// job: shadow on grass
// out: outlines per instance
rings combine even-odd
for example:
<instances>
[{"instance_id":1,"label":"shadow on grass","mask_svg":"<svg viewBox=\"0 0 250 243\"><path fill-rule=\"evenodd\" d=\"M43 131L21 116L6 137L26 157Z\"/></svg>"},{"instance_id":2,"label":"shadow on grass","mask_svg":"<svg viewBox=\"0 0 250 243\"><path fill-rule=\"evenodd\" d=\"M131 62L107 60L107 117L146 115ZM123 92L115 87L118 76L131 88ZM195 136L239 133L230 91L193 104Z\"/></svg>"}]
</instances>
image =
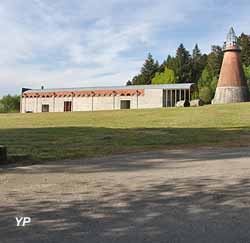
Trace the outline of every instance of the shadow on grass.
<instances>
[{"instance_id":1,"label":"shadow on grass","mask_svg":"<svg viewBox=\"0 0 250 243\"><path fill-rule=\"evenodd\" d=\"M249 147L239 147L235 148L210 148L188 149L183 149L167 150L133 153L109 156L101 158L92 158L69 160L55 161L51 161L32 167L32 170L26 169L22 167L18 164L2 166L2 173L32 174L51 173L82 174L109 172L136 172L151 170L151 171L160 169L175 170L181 170L192 167L195 171L196 166L200 166L201 161L206 163L212 161L217 160L217 161L229 159L250 159L250 152ZM30 163L21 165L32 165ZM192 165L189 163L192 162Z\"/></svg>"},{"instance_id":2,"label":"shadow on grass","mask_svg":"<svg viewBox=\"0 0 250 243\"><path fill-rule=\"evenodd\" d=\"M250 144L250 127L218 128L132 128L124 129L120 128L76 127L57 127L55 128L0 129L0 144L7 146L10 154L22 157L29 156L31 161L43 161L92 157L99 157L114 154L124 153L128 152L145 151L162 148L177 148L181 146L194 146L211 145L215 147L219 145L232 146L242 146ZM24 162L29 160L23 159Z\"/></svg>"},{"instance_id":3,"label":"shadow on grass","mask_svg":"<svg viewBox=\"0 0 250 243\"><path fill-rule=\"evenodd\" d=\"M87 242L91 243L98 242L170 242L233 242L250 242L250 213L249 209L250 197L250 179L242 179L230 185L224 185L222 181L203 177L194 179L188 178L178 179L174 181L166 180L156 185L152 185L142 190L131 190L125 189L115 184L114 189L103 193L102 197L89 199L83 195L79 195L80 200L57 201L50 198L46 200L40 200L32 198L26 198L19 202L18 207L13 207L9 205L0 208L1 222L0 229L1 243L9 243L16 242L20 239L24 242ZM28 216L32 218L32 225L25 228L16 228L15 223L15 216ZM219 187L208 187L214 184L219 184ZM12 192L8 197L17 197Z\"/></svg>"}]
</instances>

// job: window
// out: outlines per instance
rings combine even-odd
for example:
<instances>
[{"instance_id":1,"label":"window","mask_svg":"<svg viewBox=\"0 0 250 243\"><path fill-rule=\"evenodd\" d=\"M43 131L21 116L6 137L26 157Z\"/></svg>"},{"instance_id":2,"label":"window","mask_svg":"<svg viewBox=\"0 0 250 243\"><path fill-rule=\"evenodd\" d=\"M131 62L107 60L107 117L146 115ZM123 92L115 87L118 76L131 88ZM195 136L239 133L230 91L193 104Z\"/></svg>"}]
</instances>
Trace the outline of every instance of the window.
<instances>
[{"instance_id":1,"label":"window","mask_svg":"<svg viewBox=\"0 0 250 243\"><path fill-rule=\"evenodd\" d=\"M49 112L49 105L47 104L42 104L42 112Z\"/></svg>"},{"instance_id":2,"label":"window","mask_svg":"<svg viewBox=\"0 0 250 243\"><path fill-rule=\"evenodd\" d=\"M120 107L122 109L130 109L130 100L121 100Z\"/></svg>"},{"instance_id":3,"label":"window","mask_svg":"<svg viewBox=\"0 0 250 243\"><path fill-rule=\"evenodd\" d=\"M64 104L64 112L71 112L72 110L72 102L70 101L65 101Z\"/></svg>"}]
</instances>

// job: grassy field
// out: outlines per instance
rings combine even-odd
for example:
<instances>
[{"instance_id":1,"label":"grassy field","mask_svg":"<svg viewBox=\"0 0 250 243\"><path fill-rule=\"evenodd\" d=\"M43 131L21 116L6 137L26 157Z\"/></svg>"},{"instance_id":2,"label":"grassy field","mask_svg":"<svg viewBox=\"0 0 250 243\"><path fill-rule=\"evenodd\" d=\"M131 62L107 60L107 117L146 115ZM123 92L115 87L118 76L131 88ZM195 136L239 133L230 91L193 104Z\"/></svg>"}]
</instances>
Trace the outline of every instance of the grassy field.
<instances>
[{"instance_id":1,"label":"grassy field","mask_svg":"<svg viewBox=\"0 0 250 243\"><path fill-rule=\"evenodd\" d=\"M201 146L206 145L221 146L250 145L250 103L241 103L243 104L217 105L213 105L195 108L180 108L158 109L136 110L126 110L91 112L61 113L25 114L4 114L0 115L0 145L7 145L10 154L24 155L28 155L30 160L36 161L58 159L89 157L107 155L116 153L136 151L164 148L173 148L181 146Z\"/></svg>"}]
</instances>

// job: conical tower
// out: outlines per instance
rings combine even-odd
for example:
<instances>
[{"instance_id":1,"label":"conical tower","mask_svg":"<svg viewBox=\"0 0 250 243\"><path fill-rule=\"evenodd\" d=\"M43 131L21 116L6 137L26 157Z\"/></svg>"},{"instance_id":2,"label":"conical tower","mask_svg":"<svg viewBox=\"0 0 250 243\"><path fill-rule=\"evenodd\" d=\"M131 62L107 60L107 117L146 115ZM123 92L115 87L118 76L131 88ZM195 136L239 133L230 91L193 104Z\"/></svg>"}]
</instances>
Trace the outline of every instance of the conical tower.
<instances>
[{"instance_id":1,"label":"conical tower","mask_svg":"<svg viewBox=\"0 0 250 243\"><path fill-rule=\"evenodd\" d=\"M238 44L236 35L233 28L231 26L229 33L228 32L226 43L225 41L223 49L224 53L224 56L219 79L214 99L212 104L222 104L231 103L244 102L248 101L248 93L247 86L242 66L240 56L241 49Z\"/></svg>"}]
</instances>

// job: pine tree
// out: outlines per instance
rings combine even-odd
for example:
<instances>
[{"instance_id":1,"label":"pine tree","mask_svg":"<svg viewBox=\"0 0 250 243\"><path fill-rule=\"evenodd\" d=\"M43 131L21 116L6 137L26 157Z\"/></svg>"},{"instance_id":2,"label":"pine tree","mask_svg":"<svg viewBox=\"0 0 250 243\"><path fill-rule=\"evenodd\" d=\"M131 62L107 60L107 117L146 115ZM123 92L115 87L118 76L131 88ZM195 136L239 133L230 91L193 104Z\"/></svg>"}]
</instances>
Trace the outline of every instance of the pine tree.
<instances>
[{"instance_id":1,"label":"pine tree","mask_svg":"<svg viewBox=\"0 0 250 243\"><path fill-rule=\"evenodd\" d=\"M174 71L175 73L176 76L177 66L176 59L175 57L171 57L169 54L166 61L166 65L165 66L170 69Z\"/></svg>"},{"instance_id":2,"label":"pine tree","mask_svg":"<svg viewBox=\"0 0 250 243\"><path fill-rule=\"evenodd\" d=\"M149 53L147 58L144 63L142 68L141 69L141 74L143 79L144 84L151 84L151 82L159 68L159 64L158 61L155 62L151 54L152 53Z\"/></svg>"},{"instance_id":3,"label":"pine tree","mask_svg":"<svg viewBox=\"0 0 250 243\"><path fill-rule=\"evenodd\" d=\"M177 82L180 83L186 83L191 81L192 72L191 69L191 60L189 52L186 50L183 44L180 44L180 45L177 50L176 55L176 68Z\"/></svg>"},{"instance_id":4,"label":"pine tree","mask_svg":"<svg viewBox=\"0 0 250 243\"><path fill-rule=\"evenodd\" d=\"M132 80L132 85L143 85L144 84L144 80L141 74L134 76Z\"/></svg>"},{"instance_id":5,"label":"pine tree","mask_svg":"<svg viewBox=\"0 0 250 243\"><path fill-rule=\"evenodd\" d=\"M126 84L126 86L128 86L132 85L132 83L129 79Z\"/></svg>"},{"instance_id":6,"label":"pine tree","mask_svg":"<svg viewBox=\"0 0 250 243\"><path fill-rule=\"evenodd\" d=\"M243 32L239 38L238 38L240 46L241 46L242 50L241 55L242 63L247 66L250 66L250 35L245 35Z\"/></svg>"},{"instance_id":7,"label":"pine tree","mask_svg":"<svg viewBox=\"0 0 250 243\"><path fill-rule=\"evenodd\" d=\"M202 56L201 53L200 48L199 50L198 44L196 44L193 50L192 56L193 60L197 60L198 61L201 57Z\"/></svg>"},{"instance_id":8,"label":"pine tree","mask_svg":"<svg viewBox=\"0 0 250 243\"><path fill-rule=\"evenodd\" d=\"M220 71L223 59L223 52L221 47L219 46L212 46L212 51L208 56L207 63L207 67L209 72L213 77L217 77L218 79Z\"/></svg>"},{"instance_id":9,"label":"pine tree","mask_svg":"<svg viewBox=\"0 0 250 243\"><path fill-rule=\"evenodd\" d=\"M192 72L191 81L194 83L198 83L199 78L200 79L202 72L205 67L206 63L206 55L202 55L200 50L198 46L198 44L196 44L193 50L192 57Z\"/></svg>"}]
</instances>

